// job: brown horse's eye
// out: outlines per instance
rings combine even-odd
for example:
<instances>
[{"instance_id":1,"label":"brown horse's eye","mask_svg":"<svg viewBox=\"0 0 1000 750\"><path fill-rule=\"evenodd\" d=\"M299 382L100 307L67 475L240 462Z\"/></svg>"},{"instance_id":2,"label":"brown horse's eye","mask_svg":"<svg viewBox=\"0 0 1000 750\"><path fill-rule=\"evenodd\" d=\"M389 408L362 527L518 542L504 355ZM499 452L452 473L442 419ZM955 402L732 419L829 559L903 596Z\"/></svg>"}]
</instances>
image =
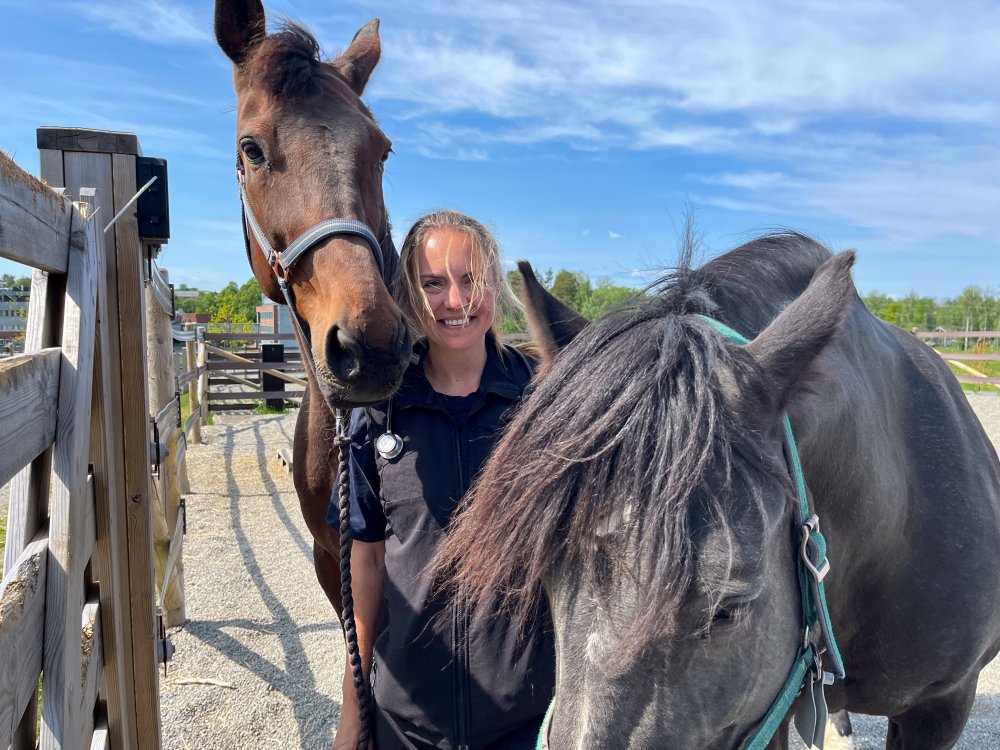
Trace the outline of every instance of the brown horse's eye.
<instances>
[{"instance_id":1,"label":"brown horse's eye","mask_svg":"<svg viewBox=\"0 0 1000 750\"><path fill-rule=\"evenodd\" d=\"M254 165L258 165L263 164L265 160L265 156L263 151L256 142L251 139L245 139L240 143L240 147L244 155L249 162Z\"/></svg>"}]
</instances>

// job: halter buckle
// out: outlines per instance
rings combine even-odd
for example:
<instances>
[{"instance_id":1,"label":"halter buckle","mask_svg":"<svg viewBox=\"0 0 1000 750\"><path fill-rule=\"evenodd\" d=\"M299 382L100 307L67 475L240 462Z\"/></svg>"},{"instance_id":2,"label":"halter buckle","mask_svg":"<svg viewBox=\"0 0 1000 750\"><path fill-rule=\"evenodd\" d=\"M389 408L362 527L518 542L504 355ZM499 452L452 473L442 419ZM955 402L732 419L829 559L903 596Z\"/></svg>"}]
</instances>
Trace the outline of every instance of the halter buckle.
<instances>
[{"instance_id":1,"label":"halter buckle","mask_svg":"<svg viewBox=\"0 0 1000 750\"><path fill-rule=\"evenodd\" d=\"M820 533L820 525L819 518L816 514L812 514L802 526L802 537L800 551L800 555L804 564L817 583L821 583L829 572L831 567L829 557L825 555L819 567L814 564L809 553L809 543L813 532Z\"/></svg>"}]
</instances>

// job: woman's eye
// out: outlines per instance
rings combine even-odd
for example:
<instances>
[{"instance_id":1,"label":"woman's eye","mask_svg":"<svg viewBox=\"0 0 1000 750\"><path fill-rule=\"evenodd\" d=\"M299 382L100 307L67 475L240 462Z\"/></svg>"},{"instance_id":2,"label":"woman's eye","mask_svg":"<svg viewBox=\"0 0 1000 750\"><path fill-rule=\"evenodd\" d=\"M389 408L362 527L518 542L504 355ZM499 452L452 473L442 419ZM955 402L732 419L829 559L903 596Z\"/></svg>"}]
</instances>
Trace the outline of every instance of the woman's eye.
<instances>
[{"instance_id":1,"label":"woman's eye","mask_svg":"<svg viewBox=\"0 0 1000 750\"><path fill-rule=\"evenodd\" d=\"M257 143L249 139L247 139L241 142L240 147L245 157L251 164L258 165L264 163L265 159L264 153Z\"/></svg>"}]
</instances>

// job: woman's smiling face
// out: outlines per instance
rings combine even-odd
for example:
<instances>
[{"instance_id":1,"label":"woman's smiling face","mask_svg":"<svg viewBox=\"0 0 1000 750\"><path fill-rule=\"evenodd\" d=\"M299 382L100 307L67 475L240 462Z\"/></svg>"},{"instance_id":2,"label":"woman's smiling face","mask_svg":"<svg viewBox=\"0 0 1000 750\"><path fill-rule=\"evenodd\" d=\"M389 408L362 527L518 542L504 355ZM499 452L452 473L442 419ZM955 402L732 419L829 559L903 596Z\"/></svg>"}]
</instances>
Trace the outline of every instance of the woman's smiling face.
<instances>
[{"instance_id":1,"label":"woman's smiling face","mask_svg":"<svg viewBox=\"0 0 1000 750\"><path fill-rule=\"evenodd\" d=\"M474 243L468 234L447 227L429 231L417 253L420 286L427 303L422 313L422 323L430 346L438 346L453 350L462 350L481 346L494 320L496 305L496 290L490 279L475 279Z\"/></svg>"}]
</instances>

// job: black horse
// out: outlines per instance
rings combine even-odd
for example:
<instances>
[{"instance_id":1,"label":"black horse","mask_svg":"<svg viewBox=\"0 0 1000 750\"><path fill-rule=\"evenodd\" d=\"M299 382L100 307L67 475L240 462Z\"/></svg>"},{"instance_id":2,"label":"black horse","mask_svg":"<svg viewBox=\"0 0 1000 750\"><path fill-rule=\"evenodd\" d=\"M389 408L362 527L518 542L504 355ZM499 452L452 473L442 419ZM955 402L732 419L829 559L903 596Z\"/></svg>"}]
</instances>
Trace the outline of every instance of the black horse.
<instances>
[{"instance_id":1,"label":"black horse","mask_svg":"<svg viewBox=\"0 0 1000 750\"><path fill-rule=\"evenodd\" d=\"M473 597L488 600L499 592L523 614L543 591L550 601L557 638L557 688L547 735L550 748L739 748L755 731L781 687L804 640L796 568L800 536L793 490L782 442L782 414L787 412L796 433L804 473L834 564L824 584L847 675L826 690L830 709L889 716L888 749L937 750L952 747L962 732L974 700L978 674L1000 649L1000 469L996 455L955 379L934 352L908 334L875 318L861 304L850 277L854 254L835 255L805 236L787 232L758 238L694 270L682 268L650 299L616 311L588 328L545 295L527 268L528 313L549 354L542 376L501 440L439 558L441 569ZM744 347L727 341L702 315L721 321L752 340ZM787 748L787 717L768 748Z\"/></svg>"}]
</instances>

